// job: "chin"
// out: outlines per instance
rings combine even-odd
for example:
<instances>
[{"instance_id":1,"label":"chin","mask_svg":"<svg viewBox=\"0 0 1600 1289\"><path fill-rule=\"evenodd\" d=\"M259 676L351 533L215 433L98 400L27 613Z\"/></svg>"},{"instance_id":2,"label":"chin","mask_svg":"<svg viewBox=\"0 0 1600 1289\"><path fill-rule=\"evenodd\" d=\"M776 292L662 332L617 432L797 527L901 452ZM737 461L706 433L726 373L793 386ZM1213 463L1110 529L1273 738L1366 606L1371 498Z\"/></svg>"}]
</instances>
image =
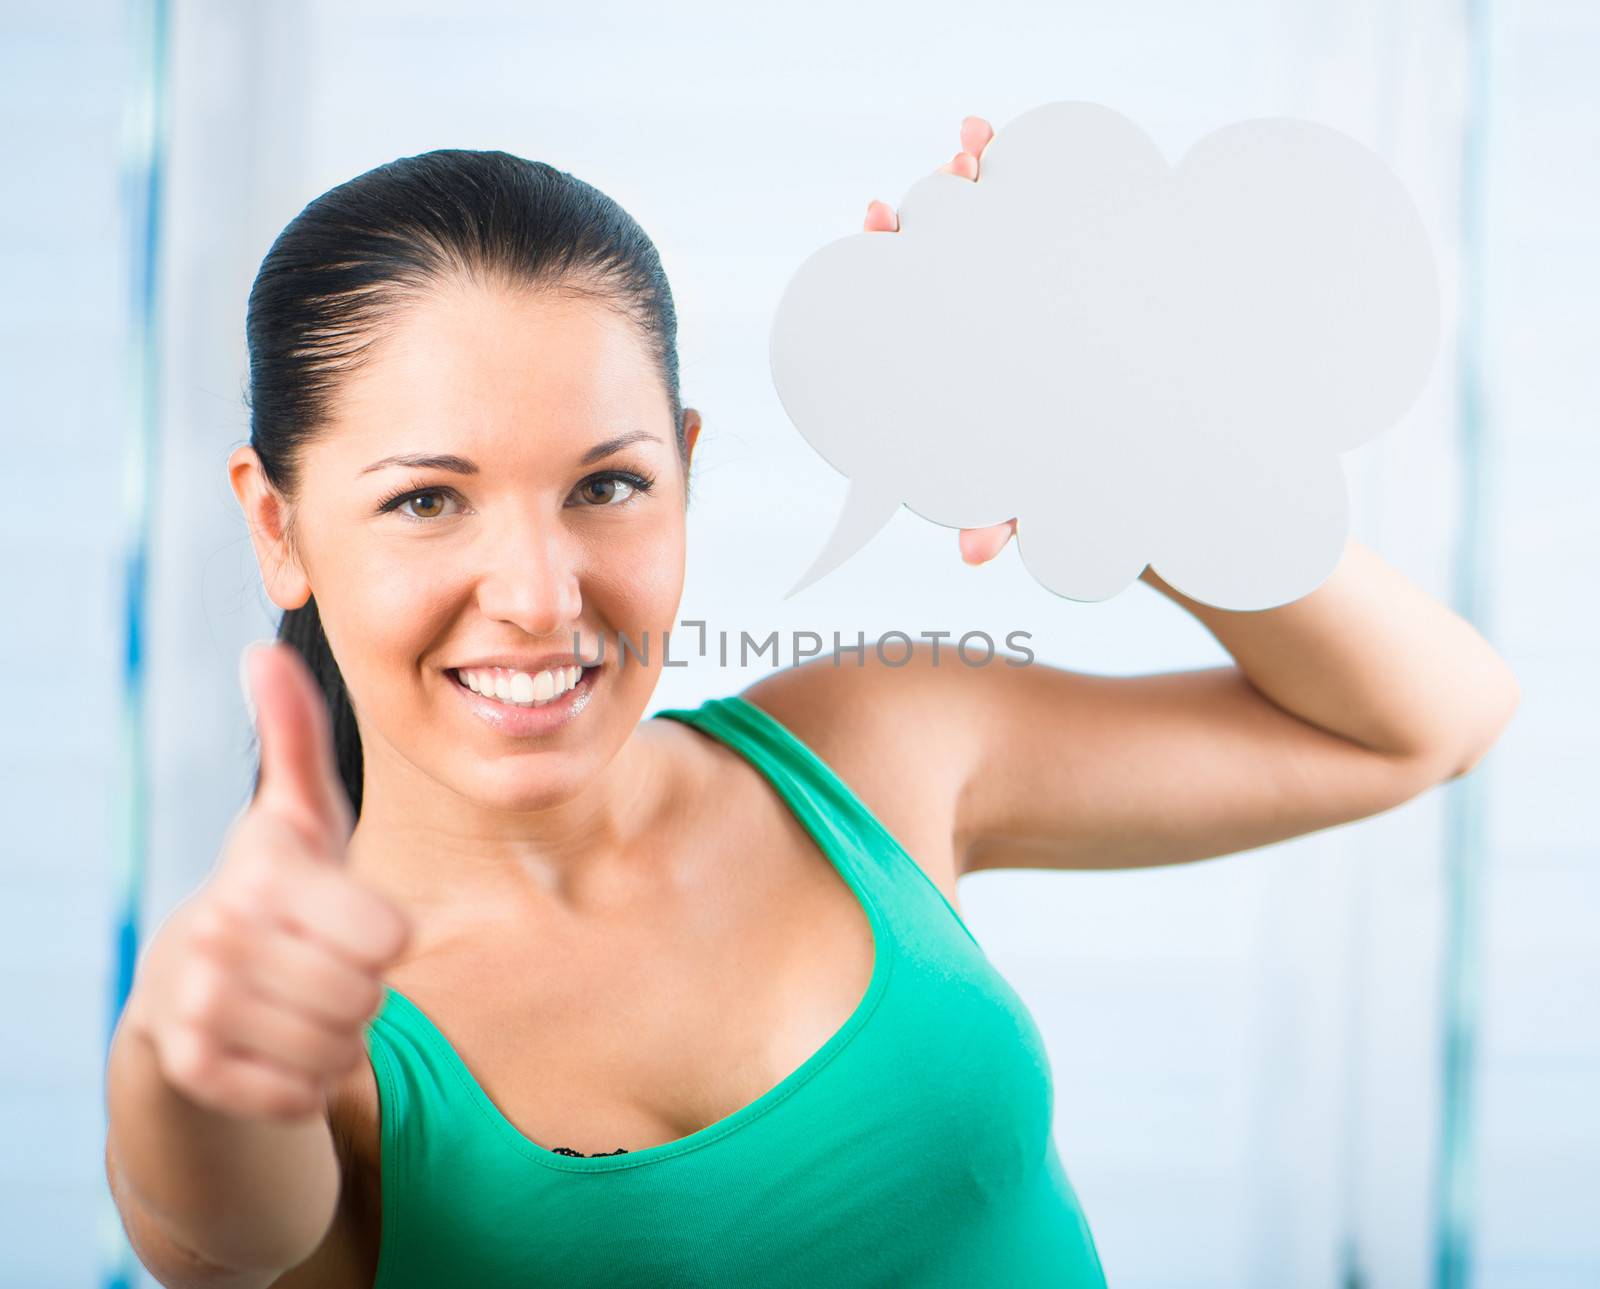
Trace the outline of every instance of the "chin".
<instances>
[{"instance_id":1,"label":"chin","mask_svg":"<svg viewBox=\"0 0 1600 1289\"><path fill-rule=\"evenodd\" d=\"M587 781L581 773L572 754L547 754L541 755L505 755L483 774L451 776L461 795L484 807L509 813L529 813L561 805L579 793Z\"/></svg>"}]
</instances>

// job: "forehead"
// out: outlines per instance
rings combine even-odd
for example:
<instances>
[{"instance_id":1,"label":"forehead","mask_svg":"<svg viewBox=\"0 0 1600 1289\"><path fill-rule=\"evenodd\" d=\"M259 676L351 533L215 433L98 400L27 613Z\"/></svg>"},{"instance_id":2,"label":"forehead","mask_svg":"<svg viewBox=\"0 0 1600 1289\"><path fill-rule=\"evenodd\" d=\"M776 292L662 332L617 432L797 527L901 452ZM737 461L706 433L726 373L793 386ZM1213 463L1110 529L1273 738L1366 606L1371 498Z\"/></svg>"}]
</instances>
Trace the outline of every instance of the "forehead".
<instances>
[{"instance_id":1,"label":"forehead","mask_svg":"<svg viewBox=\"0 0 1600 1289\"><path fill-rule=\"evenodd\" d=\"M609 305L579 296L456 281L400 304L387 320L361 368L341 380L333 416L341 445L356 453L417 434L438 445L441 436L514 437L524 443L554 433L571 442L637 427L650 428L668 416L666 394L638 326Z\"/></svg>"}]
</instances>

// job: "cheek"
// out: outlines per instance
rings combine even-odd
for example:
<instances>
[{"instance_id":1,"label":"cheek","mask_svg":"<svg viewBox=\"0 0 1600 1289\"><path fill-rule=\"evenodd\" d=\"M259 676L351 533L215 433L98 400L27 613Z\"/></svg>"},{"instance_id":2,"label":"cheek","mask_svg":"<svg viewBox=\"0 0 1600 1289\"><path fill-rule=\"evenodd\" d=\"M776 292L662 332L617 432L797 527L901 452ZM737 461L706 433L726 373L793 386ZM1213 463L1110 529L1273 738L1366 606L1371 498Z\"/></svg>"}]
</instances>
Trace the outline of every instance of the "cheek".
<instances>
[{"instance_id":1,"label":"cheek","mask_svg":"<svg viewBox=\"0 0 1600 1289\"><path fill-rule=\"evenodd\" d=\"M342 664L352 670L373 674L397 666L411 666L448 627L457 595L449 562L421 557L419 552L383 548L382 544L351 543L322 579L333 582L325 603L337 607L337 622L323 618L331 640L338 631Z\"/></svg>"},{"instance_id":2,"label":"cheek","mask_svg":"<svg viewBox=\"0 0 1600 1289\"><path fill-rule=\"evenodd\" d=\"M648 626L654 631L670 625L681 598L684 573L685 540L682 522L664 523L629 534L627 539L595 543L582 576L582 587L587 608L597 610L615 625Z\"/></svg>"}]
</instances>

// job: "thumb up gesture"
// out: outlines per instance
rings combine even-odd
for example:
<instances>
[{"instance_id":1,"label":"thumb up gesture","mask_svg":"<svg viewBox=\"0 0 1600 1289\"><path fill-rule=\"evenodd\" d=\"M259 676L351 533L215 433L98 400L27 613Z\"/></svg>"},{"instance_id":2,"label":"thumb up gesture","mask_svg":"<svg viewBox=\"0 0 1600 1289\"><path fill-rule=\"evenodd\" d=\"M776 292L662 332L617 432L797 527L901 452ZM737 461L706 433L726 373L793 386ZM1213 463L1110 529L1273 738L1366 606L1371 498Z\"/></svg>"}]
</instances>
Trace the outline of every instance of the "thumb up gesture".
<instances>
[{"instance_id":1,"label":"thumb up gesture","mask_svg":"<svg viewBox=\"0 0 1600 1289\"><path fill-rule=\"evenodd\" d=\"M403 910L350 874L343 865L354 818L337 773L327 708L313 676L292 646L275 643L248 651L244 662L261 748L261 778L256 797L231 825L212 875L161 926L141 961L125 1014L130 1027L153 1044L161 1074L173 1086L201 1105L236 1116L289 1119L323 1112L330 1087L364 1059L363 1031L384 1000L382 974L406 949L412 931Z\"/></svg>"}]
</instances>

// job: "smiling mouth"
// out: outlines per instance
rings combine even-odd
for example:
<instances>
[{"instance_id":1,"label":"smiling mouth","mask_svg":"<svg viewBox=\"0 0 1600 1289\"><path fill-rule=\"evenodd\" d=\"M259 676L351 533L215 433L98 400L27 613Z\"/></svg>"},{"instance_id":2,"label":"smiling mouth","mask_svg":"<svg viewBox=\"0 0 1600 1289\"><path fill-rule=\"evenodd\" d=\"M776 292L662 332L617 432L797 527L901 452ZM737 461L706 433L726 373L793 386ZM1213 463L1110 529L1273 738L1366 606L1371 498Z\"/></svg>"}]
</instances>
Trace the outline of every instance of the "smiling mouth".
<instances>
[{"instance_id":1,"label":"smiling mouth","mask_svg":"<svg viewBox=\"0 0 1600 1289\"><path fill-rule=\"evenodd\" d=\"M562 684L546 696L541 696L544 673L537 679L525 673L510 672L504 669L474 669L471 673L476 685L469 683L460 669L450 668L445 671L455 684L481 698L511 708L536 708L556 705L576 693L590 688L600 668L598 664L578 668L577 682L571 685Z\"/></svg>"}]
</instances>

